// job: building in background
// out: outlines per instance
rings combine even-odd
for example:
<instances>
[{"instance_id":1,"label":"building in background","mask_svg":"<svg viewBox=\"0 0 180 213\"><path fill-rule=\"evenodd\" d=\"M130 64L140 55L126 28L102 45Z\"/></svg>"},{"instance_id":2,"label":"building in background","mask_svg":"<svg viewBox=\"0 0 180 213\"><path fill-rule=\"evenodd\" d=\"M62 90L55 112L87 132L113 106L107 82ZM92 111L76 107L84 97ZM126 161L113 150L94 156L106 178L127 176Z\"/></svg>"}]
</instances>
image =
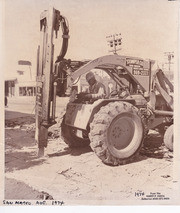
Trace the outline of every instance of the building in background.
<instances>
[{"instance_id":1,"label":"building in background","mask_svg":"<svg viewBox=\"0 0 180 213\"><path fill-rule=\"evenodd\" d=\"M32 75L31 70L31 62L27 61L18 61L18 69L15 74L14 77L5 79L5 96L9 97L13 97L30 96L35 96L36 94L36 83L35 76Z\"/></svg>"},{"instance_id":2,"label":"building in background","mask_svg":"<svg viewBox=\"0 0 180 213\"><path fill-rule=\"evenodd\" d=\"M17 78L15 77L13 78L9 78L5 79L5 96L10 97L11 97L15 96L15 84L17 84Z\"/></svg>"}]
</instances>

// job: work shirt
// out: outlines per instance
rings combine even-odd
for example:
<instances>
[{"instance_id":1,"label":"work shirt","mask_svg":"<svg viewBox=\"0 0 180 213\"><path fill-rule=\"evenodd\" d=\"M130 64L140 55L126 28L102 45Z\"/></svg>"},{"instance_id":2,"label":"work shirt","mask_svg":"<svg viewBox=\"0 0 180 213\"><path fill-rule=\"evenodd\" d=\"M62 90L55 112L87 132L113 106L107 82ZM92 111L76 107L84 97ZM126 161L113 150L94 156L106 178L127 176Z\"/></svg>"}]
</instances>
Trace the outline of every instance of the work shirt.
<instances>
[{"instance_id":1,"label":"work shirt","mask_svg":"<svg viewBox=\"0 0 180 213\"><path fill-rule=\"evenodd\" d=\"M106 95L106 91L105 87L102 83L98 82L96 82L96 83L89 87L89 90L92 96L92 98L104 98Z\"/></svg>"}]
</instances>

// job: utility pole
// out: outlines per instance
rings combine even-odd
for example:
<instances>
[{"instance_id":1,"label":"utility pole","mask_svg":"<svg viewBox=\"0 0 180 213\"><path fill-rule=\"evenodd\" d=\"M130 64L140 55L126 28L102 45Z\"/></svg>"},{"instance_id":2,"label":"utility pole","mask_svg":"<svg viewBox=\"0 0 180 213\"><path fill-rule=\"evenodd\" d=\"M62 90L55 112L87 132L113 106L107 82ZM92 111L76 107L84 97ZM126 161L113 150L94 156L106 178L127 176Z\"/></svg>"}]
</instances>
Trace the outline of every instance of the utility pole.
<instances>
[{"instance_id":1,"label":"utility pole","mask_svg":"<svg viewBox=\"0 0 180 213\"><path fill-rule=\"evenodd\" d=\"M164 52L164 54L165 58L168 62L164 64L168 64L168 70L169 76L171 79L171 65L173 64L172 60L174 57L174 52Z\"/></svg>"},{"instance_id":2,"label":"utility pole","mask_svg":"<svg viewBox=\"0 0 180 213\"><path fill-rule=\"evenodd\" d=\"M110 48L109 52L114 52L112 53L117 54L117 50L118 51L122 49L117 47L120 46L122 43L121 39L122 41L121 33L118 34L114 34L109 36L106 36L106 37L108 44L108 45Z\"/></svg>"}]
</instances>

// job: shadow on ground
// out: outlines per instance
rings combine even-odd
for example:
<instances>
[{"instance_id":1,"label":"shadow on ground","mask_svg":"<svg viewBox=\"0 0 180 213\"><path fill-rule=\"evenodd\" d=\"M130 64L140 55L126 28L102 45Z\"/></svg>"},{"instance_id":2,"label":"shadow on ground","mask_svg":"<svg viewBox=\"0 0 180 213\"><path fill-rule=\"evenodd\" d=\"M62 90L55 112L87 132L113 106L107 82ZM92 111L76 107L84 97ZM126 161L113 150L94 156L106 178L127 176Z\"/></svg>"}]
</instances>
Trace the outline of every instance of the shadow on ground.
<instances>
[{"instance_id":1,"label":"shadow on ground","mask_svg":"<svg viewBox=\"0 0 180 213\"><path fill-rule=\"evenodd\" d=\"M35 131L27 131L25 126L21 126L21 128L5 128L5 172L10 172L14 170L26 169L33 166L41 164L45 161L45 159L39 158L38 159L37 150L37 145L34 138L35 134Z\"/></svg>"},{"instance_id":2,"label":"shadow on ground","mask_svg":"<svg viewBox=\"0 0 180 213\"><path fill-rule=\"evenodd\" d=\"M158 133L152 133L154 134L150 134L146 137L148 138L145 138L142 149L141 149L140 153L142 156L146 156L148 157L160 159L164 158L164 156L167 152L170 153L165 146L163 142L163 137Z\"/></svg>"},{"instance_id":3,"label":"shadow on ground","mask_svg":"<svg viewBox=\"0 0 180 213\"><path fill-rule=\"evenodd\" d=\"M27 169L27 168L38 165L42 164L45 160L46 159L38 158L36 151L30 152L21 152L17 150L18 151L10 152L6 153L5 156L5 172L11 172L15 170Z\"/></svg>"},{"instance_id":4,"label":"shadow on ground","mask_svg":"<svg viewBox=\"0 0 180 213\"><path fill-rule=\"evenodd\" d=\"M35 116L31 114L18 112L14 111L6 111L5 109L5 127L12 127L25 124L31 124L35 122Z\"/></svg>"},{"instance_id":5,"label":"shadow on ground","mask_svg":"<svg viewBox=\"0 0 180 213\"><path fill-rule=\"evenodd\" d=\"M16 179L6 178L5 181L5 199L12 200L47 200L53 200L53 197L44 191L40 192L36 190L24 183L20 181L14 180Z\"/></svg>"},{"instance_id":6,"label":"shadow on ground","mask_svg":"<svg viewBox=\"0 0 180 213\"><path fill-rule=\"evenodd\" d=\"M54 157L67 155L78 156L86 153L93 152L91 148L89 147L91 146L86 146L88 147L73 148L65 147L62 151L58 151L57 153L48 154L49 157Z\"/></svg>"},{"instance_id":7,"label":"shadow on ground","mask_svg":"<svg viewBox=\"0 0 180 213\"><path fill-rule=\"evenodd\" d=\"M143 145L140 151L139 155L135 156L129 163L134 163L142 161L147 159L150 158L160 159L165 158L171 159L173 158L172 154L164 145L162 136L157 132L158 133L154 132L153 133L148 135L145 139L143 143ZM50 154L49 157L54 157L67 155L78 156L87 153L93 152L89 145L88 147L78 148L73 148L73 149L66 147L63 150L56 153Z\"/></svg>"}]
</instances>

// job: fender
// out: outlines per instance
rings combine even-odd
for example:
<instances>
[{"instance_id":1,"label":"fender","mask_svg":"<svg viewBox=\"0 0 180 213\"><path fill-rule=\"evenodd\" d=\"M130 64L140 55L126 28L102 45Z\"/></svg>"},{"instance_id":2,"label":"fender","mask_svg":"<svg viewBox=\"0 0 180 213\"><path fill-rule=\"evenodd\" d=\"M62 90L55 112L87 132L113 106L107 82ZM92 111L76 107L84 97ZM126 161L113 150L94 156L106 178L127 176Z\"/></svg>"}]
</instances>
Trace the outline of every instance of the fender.
<instances>
[{"instance_id":1,"label":"fender","mask_svg":"<svg viewBox=\"0 0 180 213\"><path fill-rule=\"evenodd\" d=\"M94 114L98 112L101 107L106 105L111 102L120 101L125 101L130 103L135 104L135 100L131 99L99 99L92 104L88 104L72 103L68 103L66 110L66 114L65 121L66 125L80 129L84 130L88 130L88 128L94 117Z\"/></svg>"}]
</instances>

